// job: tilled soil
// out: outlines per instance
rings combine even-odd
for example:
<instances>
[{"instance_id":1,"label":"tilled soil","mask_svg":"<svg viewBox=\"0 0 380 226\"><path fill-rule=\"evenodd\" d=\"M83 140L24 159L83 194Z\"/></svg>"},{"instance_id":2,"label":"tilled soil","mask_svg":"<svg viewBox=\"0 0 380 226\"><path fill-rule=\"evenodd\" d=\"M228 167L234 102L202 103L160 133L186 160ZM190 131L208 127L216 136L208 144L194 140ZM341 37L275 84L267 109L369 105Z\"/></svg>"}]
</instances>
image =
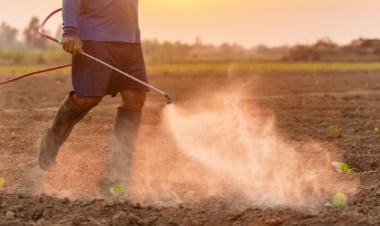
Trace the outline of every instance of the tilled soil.
<instances>
[{"instance_id":1,"label":"tilled soil","mask_svg":"<svg viewBox=\"0 0 380 226\"><path fill-rule=\"evenodd\" d=\"M235 73L234 77L214 73L202 74L191 73L178 75L168 73L151 75L151 83L168 92L176 104L186 106L187 101L196 102L225 87L231 87L231 83L242 84L249 91L240 101L246 106L260 106L261 110L273 112L276 119L276 128L279 134L293 142L302 144L306 140L316 140L341 151L342 161L347 162L352 169L352 175L361 179L357 194L349 198L347 207L341 209L325 206L310 210L285 207L271 207L237 202L231 197L210 197L191 202L183 202L168 206L159 204L149 205L134 201L125 201L116 197L103 198L98 184L105 169L105 154L107 137L111 130L114 111L118 104L118 98L106 98L79 123L61 150L56 172L43 172L38 167L36 159L36 142L53 117L58 105L70 90L70 77L64 74L56 75L51 74L32 77L0 87L0 177L5 179L5 183L0 193L0 225L380 225L380 147L379 140L380 132L375 129L380 127L380 72L367 72L334 72ZM143 136L156 136L157 146L163 142L168 150L175 153L176 146L167 141L157 133L161 119L161 111L165 104L165 99L151 91L145 107L142 124ZM330 125L338 125L338 131L331 131ZM165 175L161 175L156 181L165 180ZM135 165L143 164L137 157ZM143 169L154 171L154 167ZM154 186L153 182L144 186Z\"/></svg>"}]
</instances>

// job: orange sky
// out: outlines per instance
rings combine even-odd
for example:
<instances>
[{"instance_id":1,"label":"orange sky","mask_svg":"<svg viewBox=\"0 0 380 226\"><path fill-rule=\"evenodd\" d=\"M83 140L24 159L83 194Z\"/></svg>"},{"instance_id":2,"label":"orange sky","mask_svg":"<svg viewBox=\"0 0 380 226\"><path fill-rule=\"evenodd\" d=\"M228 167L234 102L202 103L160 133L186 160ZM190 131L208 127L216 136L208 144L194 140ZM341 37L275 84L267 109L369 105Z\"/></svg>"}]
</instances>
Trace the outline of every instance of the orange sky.
<instances>
[{"instance_id":1,"label":"orange sky","mask_svg":"<svg viewBox=\"0 0 380 226\"><path fill-rule=\"evenodd\" d=\"M203 42L218 44L225 42L236 43L249 47L262 43L269 45L291 44L298 43L313 43L317 38L328 37L339 43L347 43L353 39L360 37L380 37L380 13L378 13L380 6L380 0L140 0L140 27L144 38L163 40L193 42L196 36L200 36ZM1 0L0 21L4 21L18 28L23 28L28 24L30 17L34 15L42 18L52 10L61 6L61 0ZM52 23L52 31L58 26L59 21L57 20Z\"/></svg>"}]
</instances>

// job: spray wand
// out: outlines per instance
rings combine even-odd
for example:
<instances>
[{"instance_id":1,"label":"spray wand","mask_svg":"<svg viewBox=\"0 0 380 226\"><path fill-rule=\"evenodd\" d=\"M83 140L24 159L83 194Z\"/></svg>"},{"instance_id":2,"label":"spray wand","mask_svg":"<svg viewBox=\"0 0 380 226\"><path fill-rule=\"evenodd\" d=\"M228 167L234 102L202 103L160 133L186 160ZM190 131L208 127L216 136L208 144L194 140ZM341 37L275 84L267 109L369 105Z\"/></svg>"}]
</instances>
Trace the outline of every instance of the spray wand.
<instances>
[{"instance_id":1,"label":"spray wand","mask_svg":"<svg viewBox=\"0 0 380 226\"><path fill-rule=\"evenodd\" d=\"M83 51L79 53L105 66L110 68L115 71L141 84L153 90L162 95L166 98L167 102L167 104L171 104L172 102L168 94L161 90L147 83L136 78L117 68L91 55ZM0 82L0 85L6 84L22 78L36 74L54 70L59 69L66 67L71 66L71 64L65 64L67 65L63 65L50 68L33 72L21 75L11 79L5 80L7 81ZM59 40L51 36L50 36L44 32L44 27L47 21L54 15L62 10L62 8L55 10L48 15L44 20L41 25L39 30L39 34L43 37L54 42L58 44L60 44Z\"/></svg>"}]
</instances>

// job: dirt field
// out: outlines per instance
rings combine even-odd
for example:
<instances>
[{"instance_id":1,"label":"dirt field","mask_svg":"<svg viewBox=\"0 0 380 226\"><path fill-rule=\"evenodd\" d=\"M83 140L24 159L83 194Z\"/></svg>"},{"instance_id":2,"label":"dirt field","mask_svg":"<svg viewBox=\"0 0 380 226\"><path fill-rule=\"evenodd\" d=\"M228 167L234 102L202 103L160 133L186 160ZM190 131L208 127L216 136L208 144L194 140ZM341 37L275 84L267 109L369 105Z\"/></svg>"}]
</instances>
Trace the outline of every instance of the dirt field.
<instances>
[{"instance_id":1,"label":"dirt field","mask_svg":"<svg viewBox=\"0 0 380 226\"><path fill-rule=\"evenodd\" d=\"M276 120L275 129L282 138L295 144L304 145L310 140L317 141L334 151L333 155L340 156L340 161L347 162L353 171L348 175L338 174L331 166L331 173L349 181L353 178L359 178L360 183L355 194L349 195L347 206L341 210L323 204L332 201L325 198L312 208L294 208L289 205L261 205L257 203L248 204L233 196L208 196L171 205L157 201L157 194L167 188L158 186L161 182L170 180L173 176L172 170L179 171L175 163L186 162L193 164L190 171L202 174L202 170L198 171L197 162L178 152L168 133L160 127L165 100L154 92L150 93L145 107L138 150L134 164L134 189L136 196L128 202L116 197L107 199L102 196L98 185L105 171L106 141L111 130L113 118L119 99L106 98L79 123L60 152L56 171L45 173L38 169L36 158L36 142L52 118L59 104L70 89L70 77L66 75L47 75L32 77L0 87L0 177L5 179L4 187L0 192L0 225L325 225L380 225L380 132L374 128L380 127L380 72L293 72L258 73L210 74L187 74L157 73L150 76L151 83L168 92L176 105L186 108L189 103L203 103L215 92L222 90L232 90L233 84L245 84L246 93L239 102L248 110L257 106L263 112L271 112ZM187 181L183 179L177 192L181 197L189 191ZM146 200L137 195L140 188L149 189L150 199ZM157 162L146 165L147 154L157 158ZM331 131L330 125L338 125L337 131ZM169 167L156 173L166 163ZM148 136L150 144L145 142ZM145 175L151 175L148 181Z\"/></svg>"}]
</instances>

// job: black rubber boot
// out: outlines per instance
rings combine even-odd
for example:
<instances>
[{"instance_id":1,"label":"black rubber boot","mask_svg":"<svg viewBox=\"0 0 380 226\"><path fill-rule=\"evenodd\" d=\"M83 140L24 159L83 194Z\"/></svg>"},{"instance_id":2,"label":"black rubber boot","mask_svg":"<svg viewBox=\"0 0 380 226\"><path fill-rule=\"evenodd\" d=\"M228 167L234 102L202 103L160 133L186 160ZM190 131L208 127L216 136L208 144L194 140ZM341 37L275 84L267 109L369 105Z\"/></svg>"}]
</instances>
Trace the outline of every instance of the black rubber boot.
<instances>
[{"instance_id":1,"label":"black rubber boot","mask_svg":"<svg viewBox=\"0 0 380 226\"><path fill-rule=\"evenodd\" d=\"M72 97L72 93L70 93L65 99L59 108L57 112L53 121L41 138L39 139L38 146L38 155L40 168L44 170L48 170L55 164L55 160L59 150L61 146L65 141L69 135L73 128L75 124L83 118L91 108L81 108L75 101Z\"/></svg>"},{"instance_id":2,"label":"black rubber boot","mask_svg":"<svg viewBox=\"0 0 380 226\"><path fill-rule=\"evenodd\" d=\"M108 174L111 174L111 183L107 186L113 186L118 185L127 186L130 176L130 172L131 164L133 156L135 149L136 140L141 120L141 110L136 110L118 107L113 127L112 141L111 146L111 161Z\"/></svg>"}]
</instances>

